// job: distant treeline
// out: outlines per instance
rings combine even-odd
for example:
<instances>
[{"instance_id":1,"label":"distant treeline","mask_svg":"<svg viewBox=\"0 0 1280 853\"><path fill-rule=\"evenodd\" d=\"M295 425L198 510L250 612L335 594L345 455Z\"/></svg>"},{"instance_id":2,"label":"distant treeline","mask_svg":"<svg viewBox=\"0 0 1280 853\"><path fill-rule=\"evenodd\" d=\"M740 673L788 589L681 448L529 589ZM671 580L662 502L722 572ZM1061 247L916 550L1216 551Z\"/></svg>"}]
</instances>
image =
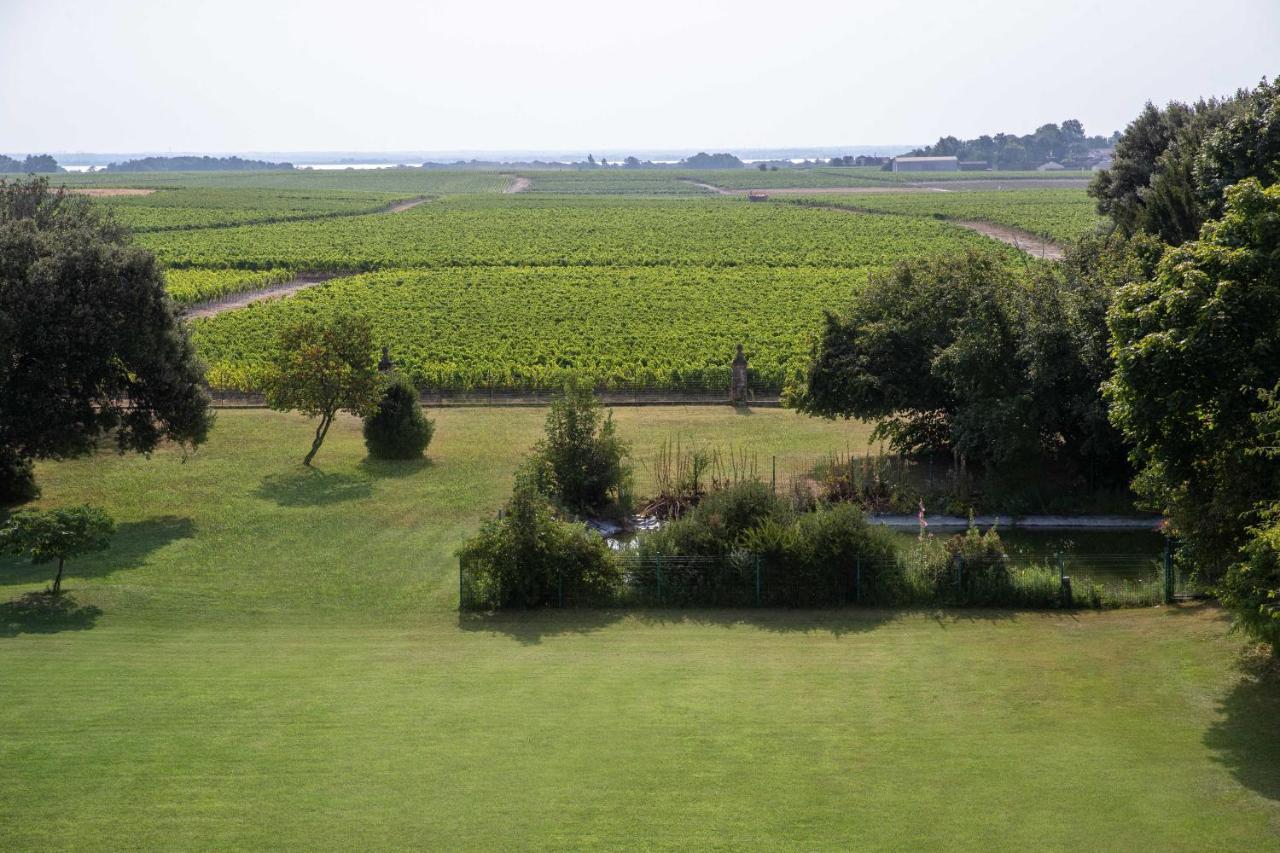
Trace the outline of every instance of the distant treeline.
<instances>
[{"instance_id":1,"label":"distant treeline","mask_svg":"<svg viewBox=\"0 0 1280 853\"><path fill-rule=\"evenodd\" d=\"M953 136L942 137L933 145L911 151L908 156L957 156L960 160L985 161L992 169L1005 170L1031 169L1052 161L1071 167L1081 168L1094 164L1089 152L1113 147L1120 137L1118 131L1110 136L1086 136L1081 121L1070 119L1060 124L1045 124L1032 133L1020 136L1002 133L981 136L976 139L960 140Z\"/></svg>"},{"instance_id":2,"label":"distant treeline","mask_svg":"<svg viewBox=\"0 0 1280 853\"><path fill-rule=\"evenodd\" d=\"M159 172L182 171L244 171L289 170L295 168L289 163L275 163L258 160L249 160L236 157L184 156L173 157L148 157L107 165L106 172Z\"/></svg>"},{"instance_id":3,"label":"distant treeline","mask_svg":"<svg viewBox=\"0 0 1280 853\"><path fill-rule=\"evenodd\" d=\"M28 155L22 161L5 155L0 155L0 173L17 173L21 174L42 173L55 173L63 171L54 158L49 155Z\"/></svg>"}]
</instances>

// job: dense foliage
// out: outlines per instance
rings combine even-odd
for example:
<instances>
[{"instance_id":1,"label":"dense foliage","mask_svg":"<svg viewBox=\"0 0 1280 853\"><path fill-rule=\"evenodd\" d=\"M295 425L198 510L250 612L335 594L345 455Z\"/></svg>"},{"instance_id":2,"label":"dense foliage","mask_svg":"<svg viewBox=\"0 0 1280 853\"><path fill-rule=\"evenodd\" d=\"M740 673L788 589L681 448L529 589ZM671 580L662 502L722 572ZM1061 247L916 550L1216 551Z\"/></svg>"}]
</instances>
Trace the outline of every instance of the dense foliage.
<instances>
[{"instance_id":1,"label":"dense foliage","mask_svg":"<svg viewBox=\"0 0 1280 853\"><path fill-rule=\"evenodd\" d=\"M289 163L275 163L266 161L241 158L237 156L223 157L199 156L153 156L109 164L106 168L106 172L177 172L290 170L294 167Z\"/></svg>"},{"instance_id":2,"label":"dense foliage","mask_svg":"<svg viewBox=\"0 0 1280 853\"><path fill-rule=\"evenodd\" d=\"M535 447L528 469L541 489L561 507L573 513L592 515L613 507L627 508L632 470L626 460L630 449L617 435L611 413L605 412L589 386L572 376L561 392L552 402L546 419L545 436Z\"/></svg>"},{"instance_id":3,"label":"dense foliage","mask_svg":"<svg viewBox=\"0 0 1280 853\"><path fill-rule=\"evenodd\" d=\"M63 171L51 155L27 155L24 159L20 160L0 154L0 173L17 174L29 174L58 173Z\"/></svg>"},{"instance_id":4,"label":"dense foliage","mask_svg":"<svg viewBox=\"0 0 1280 853\"><path fill-rule=\"evenodd\" d=\"M1114 141L1114 137L1098 136L1086 136L1083 126L1078 120L1068 119L1060 125L1052 123L1043 125L1030 134L1021 135L1001 133L981 136L976 139L960 140L953 136L942 137L933 145L911 151L910 156L957 156L960 160L984 161L993 169L1016 170L1032 169L1048 161L1055 161L1070 167L1086 166L1090 150L1104 148Z\"/></svg>"},{"instance_id":5,"label":"dense foliage","mask_svg":"<svg viewBox=\"0 0 1280 853\"><path fill-rule=\"evenodd\" d=\"M107 549L115 527L112 519L102 510L87 505L53 509L45 511L23 510L13 513L0 529L0 552L28 557L34 565L57 561L58 567L50 589L53 595L60 594L65 561L84 554Z\"/></svg>"},{"instance_id":6,"label":"dense foliage","mask_svg":"<svg viewBox=\"0 0 1280 853\"><path fill-rule=\"evenodd\" d=\"M411 384L399 377L394 377L386 384L376 410L364 417L363 435L370 457L387 460L404 460L421 458L434 433L434 422L424 416L417 392Z\"/></svg>"},{"instance_id":7,"label":"dense foliage","mask_svg":"<svg viewBox=\"0 0 1280 853\"><path fill-rule=\"evenodd\" d=\"M1175 245L1196 238L1205 220L1222 214L1226 188L1245 177L1257 178L1264 186L1280 179L1274 164L1280 161L1280 104L1276 85L1263 80L1255 90L1241 90L1231 98L1202 100L1192 104L1172 102L1162 109L1148 103L1140 115L1128 126L1116 147L1114 165L1098 174L1088 191L1098 200L1098 211L1111 217L1123 233L1147 232Z\"/></svg>"},{"instance_id":8,"label":"dense foliage","mask_svg":"<svg viewBox=\"0 0 1280 853\"><path fill-rule=\"evenodd\" d=\"M1256 451L1265 444L1258 418L1267 411L1267 393L1280 382L1280 187L1264 188L1251 178L1228 190L1225 217L1206 224L1201 239L1167 251L1154 277L1123 287L1109 315L1116 374L1108 389L1113 420L1124 433L1140 471L1137 486L1157 506L1169 512L1188 556L1212 579L1219 578L1235 558L1263 504L1280 496L1280 460Z\"/></svg>"},{"instance_id":9,"label":"dense foliage","mask_svg":"<svg viewBox=\"0 0 1280 853\"><path fill-rule=\"evenodd\" d=\"M149 452L165 440L195 445L204 441L212 420L202 386L203 370L164 290L164 278L150 252L128 245L117 228L100 220L85 201L47 192L46 182L41 179L0 186L0 443L10 459L63 458L89 453L108 435L121 451Z\"/></svg>"},{"instance_id":10,"label":"dense foliage","mask_svg":"<svg viewBox=\"0 0 1280 853\"><path fill-rule=\"evenodd\" d=\"M303 465L309 466L320 448L337 413L344 410L359 418L371 413L378 405L381 380L375 365L375 348L369 321L361 315L345 314L327 317L308 317L284 325L279 329L266 388L267 403L271 408L282 411L296 410L307 416L319 418L311 447L303 460Z\"/></svg>"},{"instance_id":11,"label":"dense foliage","mask_svg":"<svg viewBox=\"0 0 1280 853\"><path fill-rule=\"evenodd\" d=\"M608 602L616 592L621 576L605 541L584 526L559 520L548 498L531 478L519 475L512 496L498 519L485 523L477 535L458 551L463 571L462 605L471 608L535 607L560 604Z\"/></svg>"},{"instance_id":12,"label":"dense foliage","mask_svg":"<svg viewBox=\"0 0 1280 853\"><path fill-rule=\"evenodd\" d=\"M687 169L740 169L745 165L738 157L730 153L724 153L708 154L704 152L699 153L680 161L680 167Z\"/></svg>"},{"instance_id":13,"label":"dense foliage","mask_svg":"<svg viewBox=\"0 0 1280 853\"><path fill-rule=\"evenodd\" d=\"M1091 271L1101 266L1113 271L1118 264L1093 241L1087 241L1061 270L1035 270L1019 276L989 256L974 254L944 259L904 261L887 274L874 275L843 316L828 315L804 384L791 399L798 410L827 417L857 417L877 420L877 432L901 452L946 449L969 461L1006 470L1035 469L1049 460L1095 482L1124 477L1121 448L1104 416L1098 387L1111 368L1101 338L1109 288L1099 285Z\"/></svg>"}]
</instances>

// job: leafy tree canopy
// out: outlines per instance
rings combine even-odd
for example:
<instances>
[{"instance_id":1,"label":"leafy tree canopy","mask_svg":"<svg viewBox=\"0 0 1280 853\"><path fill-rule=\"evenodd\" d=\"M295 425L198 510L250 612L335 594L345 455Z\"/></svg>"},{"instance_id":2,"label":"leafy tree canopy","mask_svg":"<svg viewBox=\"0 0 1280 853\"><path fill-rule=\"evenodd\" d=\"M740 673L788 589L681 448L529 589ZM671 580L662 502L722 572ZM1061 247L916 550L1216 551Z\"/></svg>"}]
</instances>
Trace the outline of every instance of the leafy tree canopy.
<instances>
[{"instance_id":1,"label":"leafy tree canopy","mask_svg":"<svg viewBox=\"0 0 1280 853\"><path fill-rule=\"evenodd\" d=\"M1059 125L1050 123L1043 125L1032 133L1023 135L1001 133L981 136L975 139L961 140L953 136L941 137L934 145L914 150L907 156L956 156L962 160L986 161L992 168L1007 170L1031 169L1051 160L1074 166L1084 166L1090 150L1105 147L1112 142L1111 138L1103 136L1086 137L1083 126L1078 120L1070 119Z\"/></svg>"},{"instance_id":2,"label":"leafy tree canopy","mask_svg":"<svg viewBox=\"0 0 1280 853\"><path fill-rule=\"evenodd\" d=\"M35 565L58 561L58 569L50 591L56 595L60 593L65 561L84 554L107 548L114 530L114 523L102 510L88 506L76 506L45 511L25 510L14 513L0 530L0 552L29 557Z\"/></svg>"},{"instance_id":3,"label":"leafy tree canopy","mask_svg":"<svg viewBox=\"0 0 1280 853\"><path fill-rule=\"evenodd\" d=\"M302 463L309 466L320 448L338 411L346 411L358 417L373 414L377 409L381 395L381 379L376 368L376 354L370 322L365 316L340 314L327 318L306 318L284 326L279 333L266 394L269 407L282 411L296 410L309 417L319 418L312 444Z\"/></svg>"},{"instance_id":4,"label":"leafy tree canopy","mask_svg":"<svg viewBox=\"0 0 1280 853\"><path fill-rule=\"evenodd\" d=\"M877 432L901 452L946 448L984 465L1014 465L1056 457L1105 478L1124 476L1123 453L1116 434L1107 421L1098 386L1110 371L1102 321L1114 281L1140 274L1142 266L1121 249L1087 239L1062 269L1015 274L998 256L978 254L902 262L888 274L873 276L843 316L828 315L803 387L788 398L801 411L828 417L856 417L877 420Z\"/></svg>"},{"instance_id":5,"label":"leafy tree canopy","mask_svg":"<svg viewBox=\"0 0 1280 853\"><path fill-rule=\"evenodd\" d=\"M1123 286L1108 315L1116 373L1107 387L1112 419L1132 446L1132 459L1139 469L1138 487L1157 506L1169 512L1193 559L1214 579L1233 561L1262 500L1280 497L1280 466L1275 459L1256 452L1260 442L1258 416L1267 409L1264 394L1280 383L1280 186L1265 188L1252 177L1227 190L1224 217L1205 225L1201 239L1167 251L1152 279Z\"/></svg>"},{"instance_id":6,"label":"leafy tree canopy","mask_svg":"<svg viewBox=\"0 0 1280 853\"><path fill-rule=\"evenodd\" d=\"M1220 215L1224 209L1226 188L1244 178L1255 177L1266 187L1280 178L1280 108L1277 104L1277 87L1264 79L1255 90L1242 89L1230 98L1201 100L1193 104L1173 102L1160 109L1148 103L1118 141L1112 167L1097 174L1088 191L1097 199L1099 212L1111 218L1123 234L1150 233L1173 245L1195 239L1206 220Z\"/></svg>"},{"instance_id":7,"label":"leafy tree canopy","mask_svg":"<svg viewBox=\"0 0 1280 853\"><path fill-rule=\"evenodd\" d=\"M203 372L184 328L175 318L159 266L148 251L129 245L121 229L100 218L84 200L50 192L44 179L0 185L0 444L10 459L65 458L90 452L109 434L121 451L151 452L164 439L194 446L205 441L212 419L202 386Z\"/></svg>"}]
</instances>

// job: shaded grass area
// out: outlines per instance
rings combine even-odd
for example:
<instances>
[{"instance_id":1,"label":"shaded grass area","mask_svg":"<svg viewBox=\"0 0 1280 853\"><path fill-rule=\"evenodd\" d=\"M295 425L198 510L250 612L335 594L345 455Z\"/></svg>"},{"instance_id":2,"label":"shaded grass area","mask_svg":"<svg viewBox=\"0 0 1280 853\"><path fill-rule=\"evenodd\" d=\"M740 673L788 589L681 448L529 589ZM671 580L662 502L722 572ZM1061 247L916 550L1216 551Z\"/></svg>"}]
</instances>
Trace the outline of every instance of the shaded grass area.
<instances>
[{"instance_id":1,"label":"shaded grass area","mask_svg":"<svg viewBox=\"0 0 1280 853\"><path fill-rule=\"evenodd\" d=\"M518 454L538 437L540 410L450 409L439 411L430 462L402 468L365 462L354 422L337 424L312 476L296 465L309 440L306 420L264 412L221 411L211 444L194 456L115 457L38 466L47 504L94 501L123 523L113 550L68 567L71 613L28 617L13 606L0 611L0 831L6 848L644 848L1264 850L1280 833L1280 684L1268 663L1242 657L1221 611L1205 606L1077 614L853 610L558 612L459 617L452 549L506 494ZM812 421L773 409L743 419L722 408L617 410L624 436L713 435L751 447L816 452L854 438L862 426ZM8 560L0 564L0 601L44 587L46 573Z\"/></svg>"}]
</instances>

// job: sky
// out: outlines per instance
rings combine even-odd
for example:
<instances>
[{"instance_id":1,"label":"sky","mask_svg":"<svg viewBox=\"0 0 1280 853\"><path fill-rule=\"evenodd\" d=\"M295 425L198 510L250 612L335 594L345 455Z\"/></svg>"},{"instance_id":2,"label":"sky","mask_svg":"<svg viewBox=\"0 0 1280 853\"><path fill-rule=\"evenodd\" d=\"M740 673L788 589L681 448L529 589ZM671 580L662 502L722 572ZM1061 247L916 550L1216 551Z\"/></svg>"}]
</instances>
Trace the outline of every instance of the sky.
<instances>
[{"instance_id":1,"label":"sky","mask_svg":"<svg viewBox=\"0 0 1280 853\"><path fill-rule=\"evenodd\" d=\"M911 0L771 2L692 0L619 3L555 0L432 2L417 0L0 0L0 152L502 151L556 151L761 148L926 143L942 136L1031 131L1041 124L1078 117L1090 134L1122 129L1145 103L1226 94L1280 74L1280 0Z\"/></svg>"}]
</instances>

